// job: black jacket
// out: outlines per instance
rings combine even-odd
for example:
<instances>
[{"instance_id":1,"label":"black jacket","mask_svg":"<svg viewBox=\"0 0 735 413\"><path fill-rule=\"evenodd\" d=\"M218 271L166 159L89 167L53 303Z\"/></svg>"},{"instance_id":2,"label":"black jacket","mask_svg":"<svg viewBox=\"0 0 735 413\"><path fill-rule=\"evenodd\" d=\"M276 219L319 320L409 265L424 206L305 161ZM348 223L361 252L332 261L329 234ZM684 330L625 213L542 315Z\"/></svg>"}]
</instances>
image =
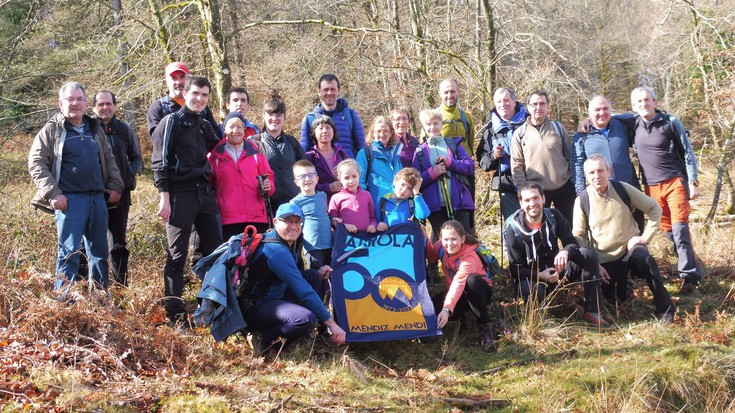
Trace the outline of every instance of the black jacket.
<instances>
[{"instance_id":1,"label":"black jacket","mask_svg":"<svg viewBox=\"0 0 735 413\"><path fill-rule=\"evenodd\" d=\"M107 137L118 167L125 185L125 190L130 191L135 189L136 185L136 175L143 167L138 138L134 134L128 124L120 120L113 116L109 125L105 126L102 120L97 118L99 126L103 128Z\"/></svg>"}]
</instances>

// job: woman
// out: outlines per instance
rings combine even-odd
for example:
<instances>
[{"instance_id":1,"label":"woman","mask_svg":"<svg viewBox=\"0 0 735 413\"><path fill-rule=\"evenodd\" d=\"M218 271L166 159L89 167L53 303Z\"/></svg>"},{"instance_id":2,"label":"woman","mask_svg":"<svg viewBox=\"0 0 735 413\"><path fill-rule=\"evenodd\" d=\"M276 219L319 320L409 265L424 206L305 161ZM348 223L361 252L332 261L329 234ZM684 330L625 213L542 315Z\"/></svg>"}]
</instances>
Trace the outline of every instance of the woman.
<instances>
[{"instance_id":1,"label":"woman","mask_svg":"<svg viewBox=\"0 0 735 413\"><path fill-rule=\"evenodd\" d=\"M270 90L267 95L264 105L264 132L251 138L261 142L261 150L267 158L270 166L273 170L275 191L271 198L272 209L276 210L279 206L289 201L300 192L295 183L292 168L295 162L305 158L305 154L300 144L294 137L283 132L283 127L285 119L286 105L281 99L277 90Z\"/></svg>"},{"instance_id":2,"label":"woman","mask_svg":"<svg viewBox=\"0 0 735 413\"><path fill-rule=\"evenodd\" d=\"M269 227L265 198L274 194L274 175L265 156L259 153L254 142L244 140L246 120L237 112L229 113L223 122L225 138L209 153L209 160L212 170L210 181L214 190L222 221L223 239L227 240L232 236L242 233L247 225L253 225L262 233ZM260 183L259 177L268 177Z\"/></svg>"},{"instance_id":3,"label":"woman","mask_svg":"<svg viewBox=\"0 0 735 413\"><path fill-rule=\"evenodd\" d=\"M366 146L359 151L356 159L360 170L360 187L369 191L372 197L374 205L378 205L380 197L393 192L393 180L397 172L403 167L400 158L400 154L403 146L399 143L389 118L385 116L377 116L373 121L366 142Z\"/></svg>"},{"instance_id":4,"label":"woman","mask_svg":"<svg viewBox=\"0 0 735 413\"><path fill-rule=\"evenodd\" d=\"M334 169L339 162L348 158L347 153L337 144L338 138L336 131L336 127L332 119L324 114L316 117L312 123L311 138L312 147L310 151L306 153L306 157L315 167L320 181L316 184L316 190L321 191L326 193L329 200L333 194L342 190L342 186L335 176Z\"/></svg>"},{"instance_id":5,"label":"woman","mask_svg":"<svg viewBox=\"0 0 735 413\"><path fill-rule=\"evenodd\" d=\"M410 118L408 110L403 107L399 107L392 110L390 114L392 124L399 142L404 146L400 154L400 157L403 167L412 167L413 156L419 144L419 142L417 138L409 133L408 130L410 126Z\"/></svg>"}]
</instances>

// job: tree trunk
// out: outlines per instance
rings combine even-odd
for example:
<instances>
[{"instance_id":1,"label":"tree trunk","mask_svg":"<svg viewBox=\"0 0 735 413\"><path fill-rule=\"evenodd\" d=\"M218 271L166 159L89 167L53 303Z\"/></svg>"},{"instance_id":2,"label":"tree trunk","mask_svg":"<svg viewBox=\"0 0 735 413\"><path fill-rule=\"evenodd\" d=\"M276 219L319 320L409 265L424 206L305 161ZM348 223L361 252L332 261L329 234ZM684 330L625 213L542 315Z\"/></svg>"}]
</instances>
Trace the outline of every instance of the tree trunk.
<instances>
[{"instance_id":1,"label":"tree trunk","mask_svg":"<svg viewBox=\"0 0 735 413\"><path fill-rule=\"evenodd\" d=\"M122 0L112 0L114 37L117 38L117 44L119 64L119 68L122 81L122 90L131 90L132 84L129 72L129 67L126 60L129 49L128 43L124 40L121 27L122 23ZM127 99L123 105L124 117L133 132L137 134L136 120L136 109L132 99Z\"/></svg>"},{"instance_id":2,"label":"tree trunk","mask_svg":"<svg viewBox=\"0 0 735 413\"><path fill-rule=\"evenodd\" d=\"M148 0L149 5L153 20L155 23L155 37L165 54L168 62L174 62L172 51L169 44L170 35L163 22L163 18L160 10L154 0Z\"/></svg>"},{"instance_id":3,"label":"tree trunk","mask_svg":"<svg viewBox=\"0 0 735 413\"><path fill-rule=\"evenodd\" d=\"M219 117L222 117L221 109L225 107L224 101L226 92L231 88L231 73L229 67L226 44L224 36L222 32L218 1L216 0L196 0L198 10L199 10L204 31L206 48L210 58L211 66L214 77L213 82L213 90L216 101L210 100L210 106L221 112Z\"/></svg>"},{"instance_id":4,"label":"tree trunk","mask_svg":"<svg viewBox=\"0 0 735 413\"><path fill-rule=\"evenodd\" d=\"M480 0L482 5L486 20L486 36L485 51L486 55L485 59L486 63L489 88L487 88L489 93L493 93L497 87L497 61L496 46L497 28L495 27L494 12L490 0Z\"/></svg>"}]
</instances>

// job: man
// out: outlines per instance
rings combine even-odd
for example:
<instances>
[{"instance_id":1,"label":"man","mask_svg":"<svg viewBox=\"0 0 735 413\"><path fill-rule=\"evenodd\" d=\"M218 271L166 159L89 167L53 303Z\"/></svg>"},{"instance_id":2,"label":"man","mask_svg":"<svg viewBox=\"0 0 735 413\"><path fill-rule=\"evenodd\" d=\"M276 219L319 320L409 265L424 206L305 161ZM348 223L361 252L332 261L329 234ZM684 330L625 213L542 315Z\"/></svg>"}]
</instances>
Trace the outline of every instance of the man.
<instances>
[{"instance_id":1,"label":"man","mask_svg":"<svg viewBox=\"0 0 735 413\"><path fill-rule=\"evenodd\" d=\"M520 209L510 217L506 224L503 234L507 249L510 270L517 292L528 305L533 300L543 301L552 290L567 281L582 281L584 290L584 320L599 327L610 326L600 315L599 292L599 267L596 253L592 249L585 247L580 248L572 233L569 223L558 210L545 208L544 192L540 185L534 182L529 182L524 186L519 187L518 194ZM562 242L563 250L559 250L558 241Z\"/></svg>"},{"instance_id":2,"label":"man","mask_svg":"<svg viewBox=\"0 0 735 413\"><path fill-rule=\"evenodd\" d=\"M336 323L320 297L323 293L322 280L331 273L331 268L325 265L318 270L300 271L297 264L301 251L302 240L303 214L297 204L285 203L278 208L273 223L273 230L266 233L261 243L252 256L252 263L249 271L252 278L244 288L240 302L240 307L249 330L253 333L253 346L259 354L270 348L275 339L280 337L291 340L306 336L314 331L317 319L332 331L331 340L338 345L344 342L346 334Z\"/></svg>"},{"instance_id":3,"label":"man","mask_svg":"<svg viewBox=\"0 0 735 413\"><path fill-rule=\"evenodd\" d=\"M337 143L347 154L351 158L355 158L357 152L365 146L365 137L363 125L357 113L349 107L347 101L341 97L340 82L334 74L323 74L317 82L317 90L320 101L315 108L304 117L301 129L300 142L305 152L311 150L312 142L310 138L312 122L316 116L326 115L333 119L336 127L336 133L339 139Z\"/></svg>"},{"instance_id":4,"label":"man","mask_svg":"<svg viewBox=\"0 0 735 413\"><path fill-rule=\"evenodd\" d=\"M208 100L211 88L210 82L204 77L192 76L187 79L183 92L184 106L176 112L165 116L153 132L152 139L153 146L152 165L155 185L160 194L158 215L166 222L167 242L167 259L164 267L165 303L171 325L180 324L184 329L190 326L182 296L184 283L184 267L188 250L188 241L193 225L200 236L203 256L207 256L222 242L220 219L213 191L208 183L212 171L206 155L219 141L212 126L203 116Z\"/></svg>"},{"instance_id":5,"label":"man","mask_svg":"<svg viewBox=\"0 0 735 413\"><path fill-rule=\"evenodd\" d=\"M164 71L167 88L166 94L161 98L155 101L149 108L147 114L147 127L151 136L163 117L169 114L180 110L184 103L184 98L183 93L185 84L190 73L188 66L181 62L172 62L166 66ZM211 112L207 106L202 113L202 117L208 121L213 127L217 124ZM222 139L223 134L220 129L215 127L214 131L218 139Z\"/></svg>"},{"instance_id":6,"label":"man","mask_svg":"<svg viewBox=\"0 0 735 413\"><path fill-rule=\"evenodd\" d=\"M634 119L634 149L637 154L646 194L656 200L663 210L660 228L673 243L678 256L678 270L683 280L681 292L686 294L694 291L702 278L702 270L696 259L692 244L689 223L690 206L689 199L696 199L700 194L697 172L696 160L686 132L677 118L657 110L657 101L653 90L647 87L638 87L631 92L631 103L633 110L637 115Z\"/></svg>"},{"instance_id":7,"label":"man","mask_svg":"<svg viewBox=\"0 0 735 413\"><path fill-rule=\"evenodd\" d=\"M59 89L59 101L60 113L51 118L35 137L29 154L28 165L30 174L38 190L31 203L55 214L58 239L55 290L61 288L70 281L75 281L80 258L79 247L84 239L90 267L91 277L97 285L105 289L108 287L107 208L106 201L113 204L118 202L125 186L104 132L95 121L86 115L87 97L83 86L76 82L67 82Z\"/></svg>"},{"instance_id":8,"label":"man","mask_svg":"<svg viewBox=\"0 0 735 413\"><path fill-rule=\"evenodd\" d=\"M235 87L230 90L228 101L226 102L226 106L228 113L237 112L245 119L245 138L256 135L260 133L260 129L254 124L247 119L247 113L249 109L249 95L246 89L242 87ZM220 124L220 129L224 132L224 124Z\"/></svg>"},{"instance_id":9,"label":"man","mask_svg":"<svg viewBox=\"0 0 735 413\"><path fill-rule=\"evenodd\" d=\"M612 169L602 155L596 154L588 157L584 164L584 173L590 185L579 196L575 203L573 233L581 246L593 248L597 254L600 265L599 269L602 279L608 279L610 283L601 285L602 293L613 302L617 298L624 303L627 299L627 274L629 270L645 279L652 293L657 317L669 322L673 321L674 307L670 296L663 284L658 265L646 248L647 243L653 238L661 217L661 208L655 201L627 183L611 181ZM643 211L648 222L641 235L631 209Z\"/></svg>"},{"instance_id":10,"label":"man","mask_svg":"<svg viewBox=\"0 0 735 413\"><path fill-rule=\"evenodd\" d=\"M131 203L131 192L136 186L136 174L141 170L143 165L137 138L128 125L115 117L117 101L115 96L110 90L101 90L93 96L93 109L99 124L106 136L125 186L119 203L108 209L108 228L112 236L113 244L110 254L111 268L114 281L126 286L128 285L127 275L129 251L126 247L126 233L129 211Z\"/></svg>"},{"instance_id":11,"label":"man","mask_svg":"<svg viewBox=\"0 0 735 413\"><path fill-rule=\"evenodd\" d=\"M620 182L624 182L636 188L640 188L640 184L636 175L635 169L629 154L629 136L628 129L622 121L611 117L612 106L607 98L601 95L596 95L589 102L588 111L590 124L586 133L578 132L574 135L573 144L574 175L575 190L578 194L586 188L584 164L590 155L597 154L601 155L611 167L611 179Z\"/></svg>"},{"instance_id":12,"label":"man","mask_svg":"<svg viewBox=\"0 0 735 413\"><path fill-rule=\"evenodd\" d=\"M552 202L556 208L562 213L568 222L572 222L574 200L576 196L572 179L571 156L570 143L564 128L559 122L549 120L547 116L549 109L549 101L548 94L542 90L537 90L530 95L527 107L530 115L524 124L514 131L511 147L511 169L514 182L517 188L526 186L530 182L538 183L543 189L546 196L545 207L550 207Z\"/></svg>"},{"instance_id":13,"label":"man","mask_svg":"<svg viewBox=\"0 0 735 413\"><path fill-rule=\"evenodd\" d=\"M494 100L495 106L490 113L490 120L485 129L482 139L477 148L476 157L481 168L486 172L495 171L496 175L511 177L510 151L513 133L518 128L526 121L526 109L517 99L516 93L513 89L501 87L494 92ZM517 194L515 187L504 190L501 187L500 196L501 214L505 220L519 208Z\"/></svg>"},{"instance_id":14,"label":"man","mask_svg":"<svg viewBox=\"0 0 735 413\"><path fill-rule=\"evenodd\" d=\"M439 92L442 104L437 108L441 113L443 118L442 129L442 136L453 138L458 145L462 145L468 154L472 154L474 150L474 124L472 116L458 106L458 102L460 95L460 89L458 81L453 78L446 78L439 83Z\"/></svg>"}]
</instances>

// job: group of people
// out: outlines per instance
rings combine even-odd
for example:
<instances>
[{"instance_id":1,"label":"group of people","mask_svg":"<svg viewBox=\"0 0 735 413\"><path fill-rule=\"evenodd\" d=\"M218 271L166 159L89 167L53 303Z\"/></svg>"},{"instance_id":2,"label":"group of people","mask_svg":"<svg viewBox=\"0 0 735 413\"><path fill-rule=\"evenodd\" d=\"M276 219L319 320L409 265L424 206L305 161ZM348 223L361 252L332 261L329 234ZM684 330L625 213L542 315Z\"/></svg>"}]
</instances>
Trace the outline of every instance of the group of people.
<instances>
[{"instance_id":1,"label":"group of people","mask_svg":"<svg viewBox=\"0 0 735 413\"><path fill-rule=\"evenodd\" d=\"M318 320L330 329L332 341L340 345L346 337L323 305L324 279L330 276L332 233L341 224L348 231L380 232L397 223L428 220L433 232L427 235L428 259L442 262L448 293L435 302L439 326L469 310L477 317L483 349L492 349L494 339L487 312L493 288L475 251L474 223L475 153L480 167L512 182L500 188L501 208L506 224L503 235L510 263L510 273L519 294L525 301L543 300L549 291L567 280L582 279L585 291L585 320L600 327L608 325L600 313L599 292L610 300L625 300L627 271L645 278L653 293L658 316L671 321L674 309L656 265L645 247L659 225L676 244L685 291L694 289L703 275L693 253L688 225L689 197L697 197L696 165L686 133L677 118L657 111L652 90L638 87L631 96L635 113L612 116L609 101L600 95L590 101L590 118L571 142L562 124L547 119L549 99L545 91L532 92L526 106L517 101L514 90L502 87L494 94L495 106L475 152L475 122L459 105L459 82L447 78L438 85L442 106L419 113L422 141L409 133L410 113L402 107L373 119L365 135L361 119L342 96L338 77L326 73L315 83L320 103L303 118L299 140L283 131L287 107L275 89L268 93L263 106L263 129L247 118L251 100L245 88L232 88L227 99L228 114L219 125L208 107L211 86L207 78L191 74L186 64L174 61L164 69L168 92L150 106L146 119L151 140L154 183L159 192L158 216L166 222L167 258L164 267L164 300L170 324L185 328L191 326L182 294L191 231L196 230L204 257L251 225L271 239L256 250L254 269L260 285L245 289L243 317L262 351L279 337L291 340L312 332ZM34 140L29 157L29 170L39 190L32 203L54 214L59 239L55 289L62 289L76 279L82 244L89 258L91 278L102 288L108 288L108 226L113 235L112 262L115 281L127 285L126 223L135 176L142 166L138 142L128 126L115 118L115 94L104 89L93 96L95 118L86 116L87 95L80 83L68 82L59 91L60 114L51 119ZM632 143L638 154L646 194L641 192L627 149Z\"/></svg>"}]
</instances>

